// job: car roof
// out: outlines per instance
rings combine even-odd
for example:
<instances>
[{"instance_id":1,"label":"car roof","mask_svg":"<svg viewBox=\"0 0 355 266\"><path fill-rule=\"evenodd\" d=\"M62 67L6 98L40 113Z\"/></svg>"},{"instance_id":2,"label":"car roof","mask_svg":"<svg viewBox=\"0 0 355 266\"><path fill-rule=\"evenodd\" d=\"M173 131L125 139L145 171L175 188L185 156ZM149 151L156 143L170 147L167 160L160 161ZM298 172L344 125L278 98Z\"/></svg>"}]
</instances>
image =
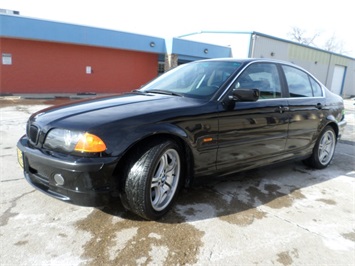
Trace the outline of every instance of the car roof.
<instances>
[{"instance_id":1,"label":"car roof","mask_svg":"<svg viewBox=\"0 0 355 266\"><path fill-rule=\"evenodd\" d=\"M268 58L240 58L242 59L234 58L214 58L212 59L207 59L196 61L194 62L209 62L213 61L228 62L238 62L242 64L243 65L247 65L250 63L260 62L269 63L273 63L287 65L297 68L305 72L310 75L317 80L314 75L312 75L309 71L298 65L292 62L289 62L281 60Z\"/></svg>"},{"instance_id":2,"label":"car roof","mask_svg":"<svg viewBox=\"0 0 355 266\"><path fill-rule=\"evenodd\" d=\"M210 59L198 60L201 61L216 61L235 62L244 63L257 62L268 62L279 63L284 64L298 66L294 64L294 63L281 60L266 58L212 58L214 59Z\"/></svg>"}]
</instances>

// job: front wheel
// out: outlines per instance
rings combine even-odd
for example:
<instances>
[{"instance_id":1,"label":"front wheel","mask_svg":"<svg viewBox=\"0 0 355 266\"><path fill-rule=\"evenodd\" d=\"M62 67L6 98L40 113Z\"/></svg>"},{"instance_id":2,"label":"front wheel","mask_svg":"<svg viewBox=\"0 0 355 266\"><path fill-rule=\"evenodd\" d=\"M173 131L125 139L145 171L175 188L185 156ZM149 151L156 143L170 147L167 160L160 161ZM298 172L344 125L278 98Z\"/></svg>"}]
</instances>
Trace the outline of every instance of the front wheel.
<instances>
[{"instance_id":1,"label":"front wheel","mask_svg":"<svg viewBox=\"0 0 355 266\"><path fill-rule=\"evenodd\" d=\"M304 161L306 163L305 164L317 169L322 169L327 167L330 163L333 158L335 150L336 144L336 135L333 128L331 126L327 126L322 132L319 137L316 143L311 157Z\"/></svg>"},{"instance_id":2,"label":"front wheel","mask_svg":"<svg viewBox=\"0 0 355 266\"><path fill-rule=\"evenodd\" d=\"M153 144L148 146L134 156L125 174L124 193L126 204L129 210L146 219L151 220L156 220L162 217L171 207L180 187L183 168L181 157L181 148L174 142L168 140L161 143Z\"/></svg>"}]
</instances>

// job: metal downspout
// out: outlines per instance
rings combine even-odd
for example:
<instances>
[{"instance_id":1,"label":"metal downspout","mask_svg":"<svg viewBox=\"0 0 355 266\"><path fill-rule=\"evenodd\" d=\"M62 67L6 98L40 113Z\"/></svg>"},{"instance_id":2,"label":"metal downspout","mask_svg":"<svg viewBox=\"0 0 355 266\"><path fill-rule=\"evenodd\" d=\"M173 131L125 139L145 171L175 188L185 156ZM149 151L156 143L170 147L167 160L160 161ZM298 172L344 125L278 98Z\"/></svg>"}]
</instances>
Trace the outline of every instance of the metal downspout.
<instances>
[{"instance_id":1,"label":"metal downspout","mask_svg":"<svg viewBox=\"0 0 355 266\"><path fill-rule=\"evenodd\" d=\"M255 47L256 37L257 37L255 33L254 32L251 36L251 43L252 45L250 46L249 53L249 58L254 58Z\"/></svg>"},{"instance_id":2,"label":"metal downspout","mask_svg":"<svg viewBox=\"0 0 355 266\"><path fill-rule=\"evenodd\" d=\"M331 89L328 85L328 79L329 75L330 67L332 56L332 54L330 54L329 60L328 64L326 77L325 86L331 90Z\"/></svg>"}]
</instances>

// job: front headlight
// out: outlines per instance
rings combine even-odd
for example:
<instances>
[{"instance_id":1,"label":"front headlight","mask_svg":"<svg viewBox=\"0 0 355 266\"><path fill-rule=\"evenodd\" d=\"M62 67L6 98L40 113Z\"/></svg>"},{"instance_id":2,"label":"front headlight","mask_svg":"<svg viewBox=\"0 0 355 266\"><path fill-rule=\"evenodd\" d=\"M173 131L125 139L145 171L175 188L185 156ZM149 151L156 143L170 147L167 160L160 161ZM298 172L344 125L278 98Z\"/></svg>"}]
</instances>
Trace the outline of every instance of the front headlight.
<instances>
[{"instance_id":1,"label":"front headlight","mask_svg":"<svg viewBox=\"0 0 355 266\"><path fill-rule=\"evenodd\" d=\"M47 135L44 144L44 148L51 150L55 150L59 151L70 152L76 151L77 152L94 152L92 153L102 152L106 150L106 145L98 136L85 132L66 130L68 129L52 129Z\"/></svg>"}]
</instances>

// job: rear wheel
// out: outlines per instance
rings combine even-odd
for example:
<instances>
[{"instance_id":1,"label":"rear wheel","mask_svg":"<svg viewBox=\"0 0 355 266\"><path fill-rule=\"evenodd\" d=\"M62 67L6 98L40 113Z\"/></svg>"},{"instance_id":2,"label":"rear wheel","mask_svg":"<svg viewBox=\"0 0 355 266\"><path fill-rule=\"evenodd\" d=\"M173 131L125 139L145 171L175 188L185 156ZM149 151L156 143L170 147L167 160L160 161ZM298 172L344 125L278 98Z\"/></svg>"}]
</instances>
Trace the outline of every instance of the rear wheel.
<instances>
[{"instance_id":1,"label":"rear wheel","mask_svg":"<svg viewBox=\"0 0 355 266\"><path fill-rule=\"evenodd\" d=\"M160 218L171 208L180 186L183 167L182 168L181 152L180 147L174 142L169 140L156 144L149 145L136 155L133 159L126 171L126 177L124 185L124 197L125 205L129 210L146 219L151 220L155 220Z\"/></svg>"},{"instance_id":2,"label":"rear wheel","mask_svg":"<svg viewBox=\"0 0 355 266\"><path fill-rule=\"evenodd\" d=\"M313 153L311 157L304 161L305 163L306 164L314 168L318 169L322 169L327 167L330 163L334 155L336 144L336 135L333 128L331 126L327 126L322 132L319 137L317 141L313 150Z\"/></svg>"}]
</instances>

